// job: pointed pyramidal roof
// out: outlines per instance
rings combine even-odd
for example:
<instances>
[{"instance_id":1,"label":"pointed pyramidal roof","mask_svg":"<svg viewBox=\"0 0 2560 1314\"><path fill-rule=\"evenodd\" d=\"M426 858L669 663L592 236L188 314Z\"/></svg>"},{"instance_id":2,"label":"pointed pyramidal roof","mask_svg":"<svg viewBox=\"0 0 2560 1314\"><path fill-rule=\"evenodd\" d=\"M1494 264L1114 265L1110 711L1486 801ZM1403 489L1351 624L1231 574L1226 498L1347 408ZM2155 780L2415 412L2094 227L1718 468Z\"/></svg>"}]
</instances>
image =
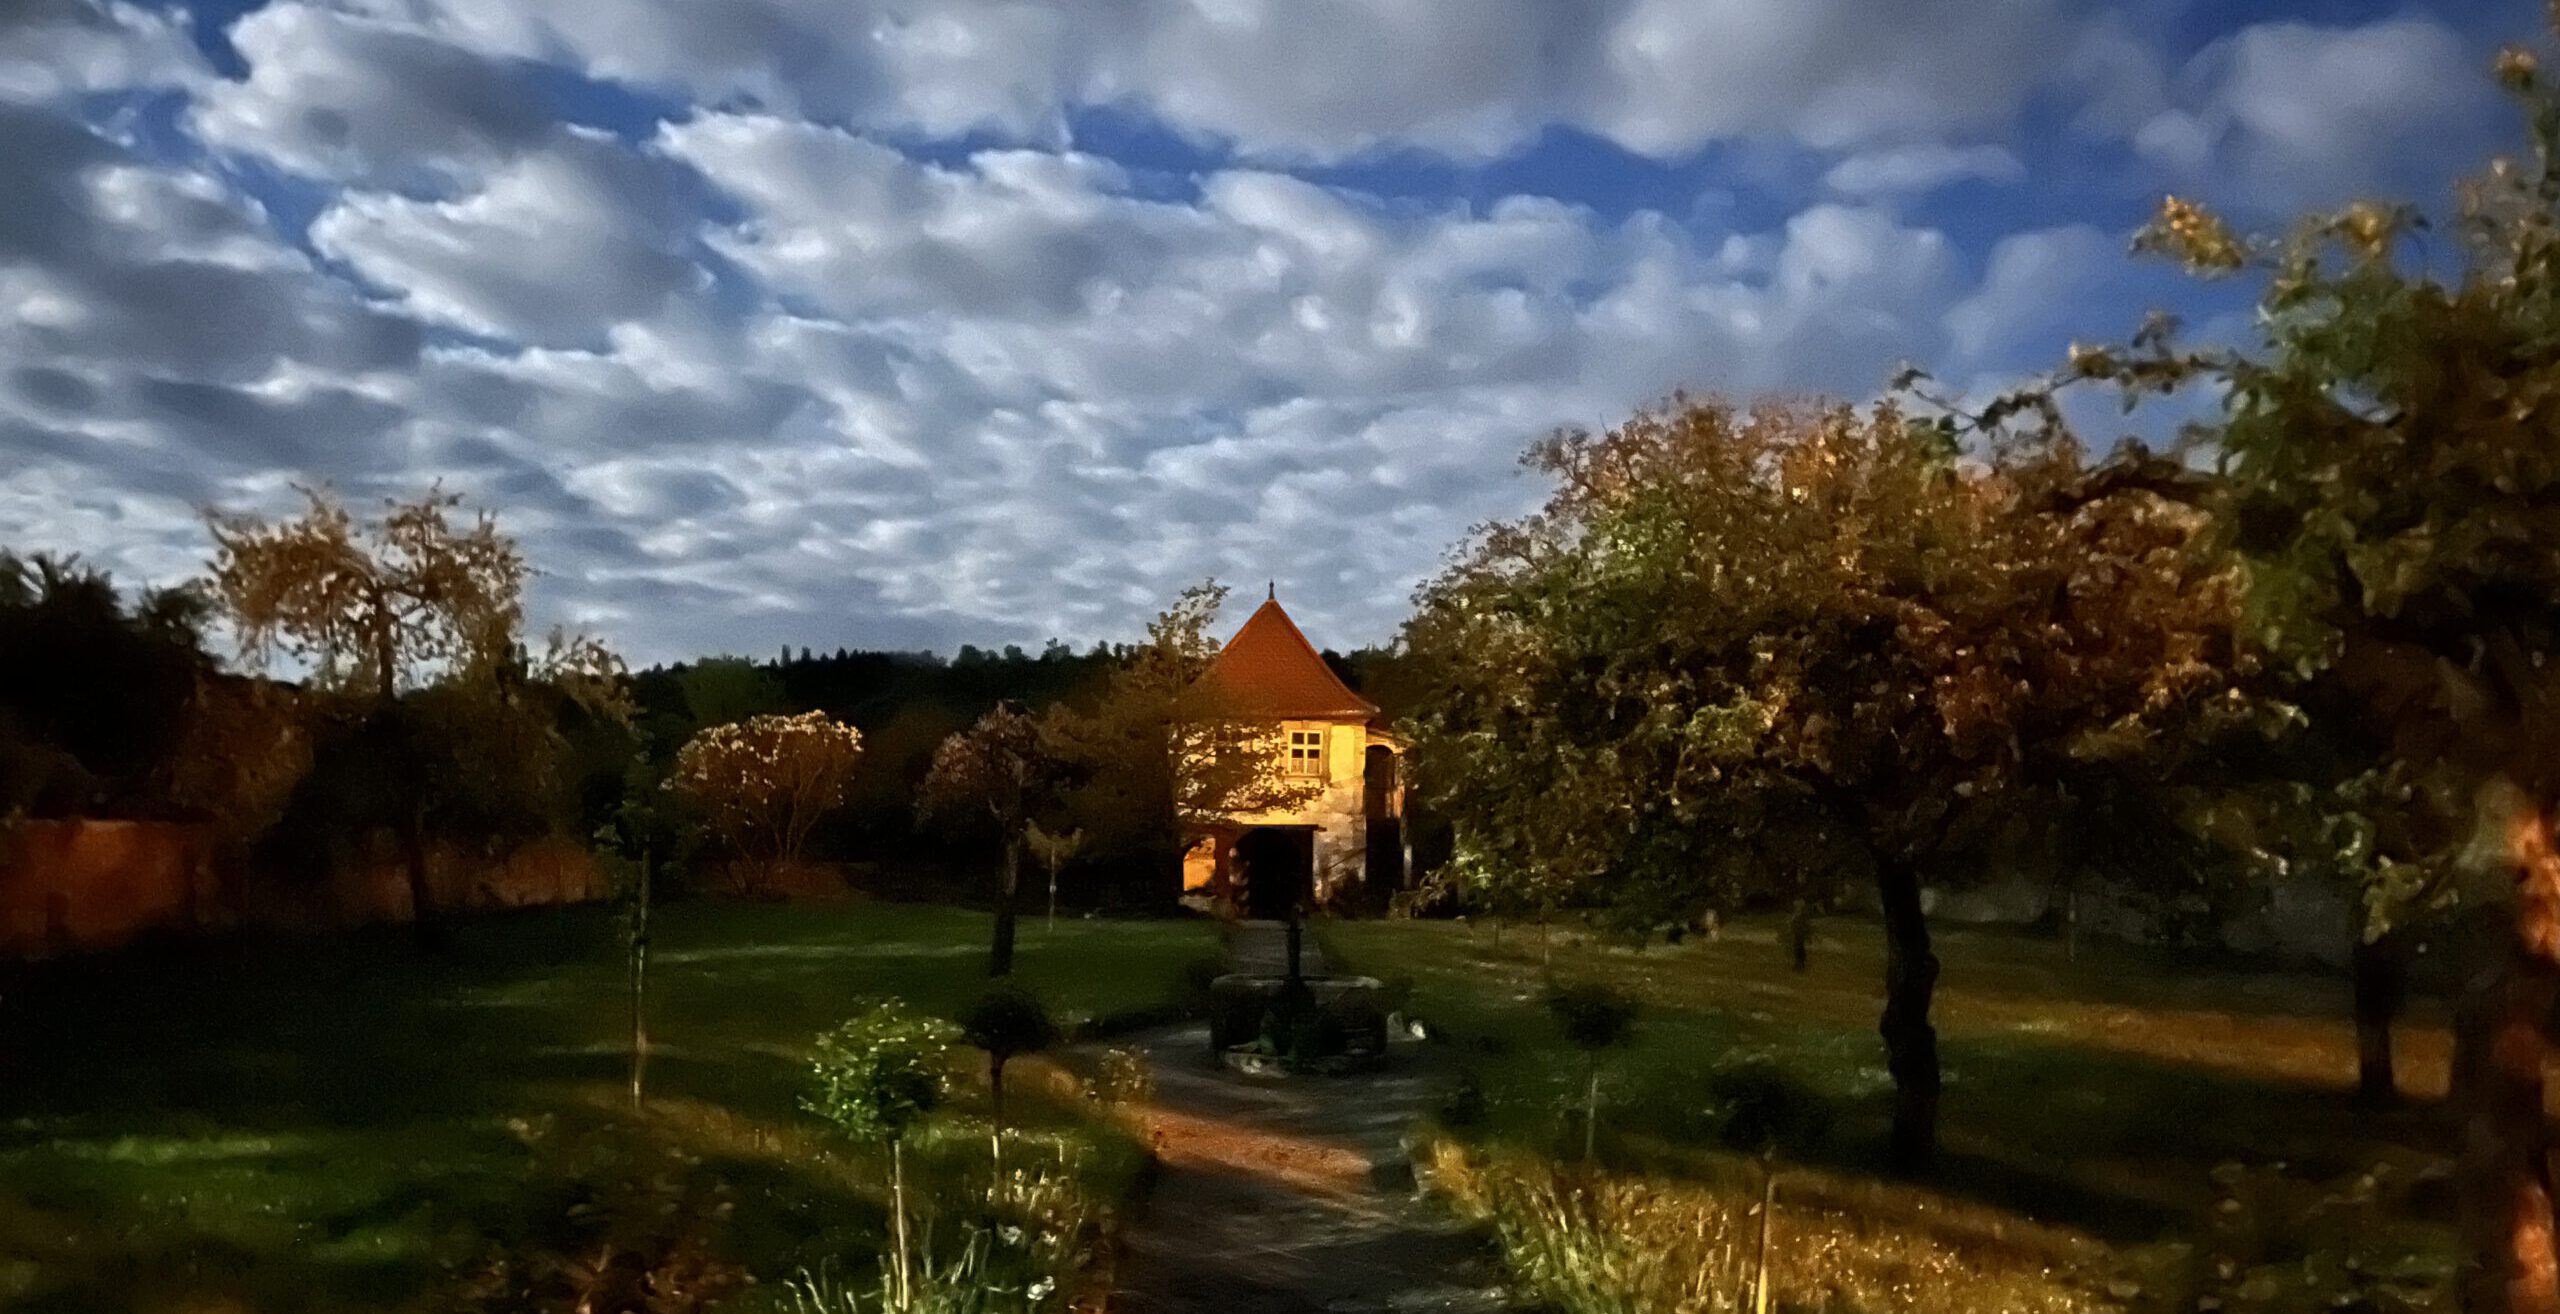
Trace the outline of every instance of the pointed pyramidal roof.
<instances>
[{"instance_id":1,"label":"pointed pyramidal roof","mask_svg":"<svg viewBox=\"0 0 2560 1314\"><path fill-rule=\"evenodd\" d=\"M1219 653L1203 678L1249 716L1272 719L1367 719L1379 715L1379 709L1358 696L1343 683L1273 597L1258 608Z\"/></svg>"}]
</instances>

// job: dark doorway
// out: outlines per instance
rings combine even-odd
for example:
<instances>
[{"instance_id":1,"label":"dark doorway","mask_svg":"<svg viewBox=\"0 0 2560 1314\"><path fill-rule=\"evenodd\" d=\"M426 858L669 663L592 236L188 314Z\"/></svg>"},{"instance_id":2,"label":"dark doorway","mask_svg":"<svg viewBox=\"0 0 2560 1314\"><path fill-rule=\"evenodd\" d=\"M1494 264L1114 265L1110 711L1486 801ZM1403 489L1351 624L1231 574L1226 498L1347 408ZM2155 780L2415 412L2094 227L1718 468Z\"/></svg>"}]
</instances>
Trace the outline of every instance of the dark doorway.
<instances>
[{"instance_id":1,"label":"dark doorway","mask_svg":"<svg viewBox=\"0 0 2560 1314\"><path fill-rule=\"evenodd\" d=\"M1262 827L1248 830L1236 841L1231 860L1244 886L1244 904L1248 916L1258 919L1287 919L1292 908L1311 898L1313 886L1313 828Z\"/></svg>"},{"instance_id":2,"label":"dark doorway","mask_svg":"<svg viewBox=\"0 0 2560 1314\"><path fill-rule=\"evenodd\" d=\"M1394 751L1382 745L1372 745L1367 749L1364 764L1364 815L1371 820L1399 815L1398 765Z\"/></svg>"},{"instance_id":3,"label":"dark doorway","mask_svg":"<svg viewBox=\"0 0 2560 1314\"><path fill-rule=\"evenodd\" d=\"M1364 810L1366 826L1365 881L1371 900L1382 902L1405 883L1406 868L1401 813L1401 793L1396 753L1383 745L1369 746L1364 765Z\"/></svg>"}]
</instances>

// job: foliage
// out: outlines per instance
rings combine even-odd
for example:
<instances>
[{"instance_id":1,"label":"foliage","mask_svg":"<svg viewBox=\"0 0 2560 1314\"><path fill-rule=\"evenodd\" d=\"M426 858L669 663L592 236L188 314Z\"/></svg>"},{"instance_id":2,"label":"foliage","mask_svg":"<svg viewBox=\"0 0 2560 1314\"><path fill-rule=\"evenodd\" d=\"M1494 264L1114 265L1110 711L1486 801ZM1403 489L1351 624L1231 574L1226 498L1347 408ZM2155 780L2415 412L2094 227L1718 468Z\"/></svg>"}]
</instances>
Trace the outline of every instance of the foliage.
<instances>
[{"instance_id":1,"label":"foliage","mask_svg":"<svg viewBox=\"0 0 2560 1314\"><path fill-rule=\"evenodd\" d=\"M681 748L664 787L697 811L712 834L740 852L779 862L796 861L813 826L841 801L861 755L861 733L815 711L795 716L767 715L702 731Z\"/></svg>"},{"instance_id":2,"label":"foliage","mask_svg":"<svg viewBox=\"0 0 2560 1314\"><path fill-rule=\"evenodd\" d=\"M1749 408L1681 397L1599 436L1566 432L1534 448L1529 461L1557 485L1538 513L1487 528L1422 594L1405 639L1435 680L1416 719L1422 772L1461 836L1452 874L1494 908L1548 910L1575 898L1618 903L1640 924L1677 912L1829 896L1807 878L1843 868L1873 874L1891 946L1881 1030L1902 1101L1892 1152L1913 1167L1932 1156L1940 1077L1929 1005L1937 974L1919 891L1925 877L2076 824L2086 800L2152 784L2191 747L2262 715L2242 691L2234 572L2199 546L2205 528L2182 472L2133 453L2093 467L2063 432L1999 433L1978 458L1963 458L1941 428L1909 420L1896 407L1767 402ZM1734 836L1796 852L1776 863L1731 861ZM1863 857L1856 865L1817 861L1827 844Z\"/></svg>"},{"instance_id":3,"label":"foliage","mask_svg":"<svg viewBox=\"0 0 2560 1314\"><path fill-rule=\"evenodd\" d=\"M1012 1058L1049 1049L1060 1037L1059 1029L1039 997L1017 983L1006 981L987 990L961 1015L960 1022L966 1042L983 1051L999 1066Z\"/></svg>"},{"instance_id":4,"label":"foliage","mask_svg":"<svg viewBox=\"0 0 2560 1314\"><path fill-rule=\"evenodd\" d=\"M216 549L211 571L214 595L245 654L258 663L279 657L305 668L314 684L382 701L440 674L492 673L514 654L528 565L513 540L499 532L493 514L479 511L465 526L453 522L462 498L436 488L410 502L389 501L379 517L363 522L325 490L304 488L305 510L297 519L272 521L244 514L208 514Z\"/></svg>"},{"instance_id":5,"label":"foliage","mask_svg":"<svg viewBox=\"0 0 2560 1314\"><path fill-rule=\"evenodd\" d=\"M959 1032L948 1021L915 1012L895 998L880 997L864 1002L855 1014L817 1038L810 1061L812 1088L801 1106L858 1142L896 1141L919 1119L941 1105L951 1089L950 1052Z\"/></svg>"},{"instance_id":6,"label":"foliage","mask_svg":"<svg viewBox=\"0 0 2560 1314\"><path fill-rule=\"evenodd\" d=\"M1106 1184L1115 1176L1109 1157L1085 1137L1001 1130L991 1158L980 1141L965 1171L945 1163L932 1198L946 1225L956 1227L962 1238L962 1253L946 1262L937 1261L929 1238L916 1264L910 1297L902 1303L889 1265L883 1264L876 1295L827 1266L787 1284L792 1314L851 1314L855 1311L911 1309L924 1312L1029 1311L1066 1307L1072 1285L1095 1258L1098 1241L1112 1223Z\"/></svg>"},{"instance_id":7,"label":"foliage","mask_svg":"<svg viewBox=\"0 0 2560 1314\"><path fill-rule=\"evenodd\" d=\"M2331 719L2375 741L2355 786L2403 803L2352 838L2392 848L2345 865L2366 878L2373 930L2460 897L2502 928L2502 943L2473 970L2457 1021L2466 1126L2462 1189L2475 1259L2466 1307L2560 1311L2560 1278L2544 1112L2551 1009L2560 998L2560 767L2549 750L2560 725L2560 400L2560 102L2532 52L2516 46L2500 55L2495 73L2522 105L2531 161L2498 159L2463 187L2449 260L2422 245L2417 211L2368 201L2301 217L2280 237L2244 236L2203 205L2171 196L2135 245L2176 259L2199 277L2250 279L2259 296L2252 343L2191 346L2173 320L2157 316L2122 347L2075 348L2055 385L2110 384L2128 401L2194 389L2219 403L2215 422L2193 434L2222 475L2217 533L2246 564L2247 635L2302 684L2331 692Z\"/></svg>"},{"instance_id":8,"label":"foliage","mask_svg":"<svg viewBox=\"0 0 2560 1314\"><path fill-rule=\"evenodd\" d=\"M1512 1151L1469 1148L1434 1139L1417 1155L1419 1175L1463 1217L1489 1225L1513 1279L1543 1306L1570 1314L1739 1314L1752 1308L1763 1185L1734 1165L1680 1176L1640 1176L1568 1170ZM2107 1290L2077 1285L2053 1252L2087 1263L2089 1242L1976 1205L1914 1210L1874 1192L1804 1177L1789 1177L1772 1218L1771 1309L1891 1309L1944 1314L1990 1309L2062 1314L2120 1308Z\"/></svg>"},{"instance_id":9,"label":"foliage","mask_svg":"<svg viewBox=\"0 0 2560 1314\"><path fill-rule=\"evenodd\" d=\"M1105 1050L1098 1063L1096 1074L1089 1087L1090 1094L1098 1103L1117 1108L1141 1107L1152 1098L1155 1087L1154 1073L1146 1057L1138 1051L1120 1046Z\"/></svg>"},{"instance_id":10,"label":"foliage","mask_svg":"<svg viewBox=\"0 0 2560 1314\"><path fill-rule=\"evenodd\" d=\"M100 811L149 812L172 807L203 685L212 678L211 662L201 647L204 599L192 589L152 590L128 607L107 575L69 558L0 552L0 814L19 810L48 815Z\"/></svg>"},{"instance_id":11,"label":"foliage","mask_svg":"<svg viewBox=\"0 0 2560 1314\"><path fill-rule=\"evenodd\" d=\"M1626 1042L1637 1013L1637 1001L1624 991L1603 982L1578 982L1550 987L1542 1001L1569 1045L1588 1052L1617 1047Z\"/></svg>"},{"instance_id":12,"label":"foliage","mask_svg":"<svg viewBox=\"0 0 2560 1314\"><path fill-rule=\"evenodd\" d=\"M1048 743L1072 775L1065 811L1103 853L1169 861L1197 827L1234 814L1293 809L1312 799L1318 787L1287 777L1278 727L1242 715L1201 678L1218 652L1212 629L1227 589L1211 581L1188 589L1150 624L1146 641L1131 649L1089 706L1059 705L1045 719Z\"/></svg>"},{"instance_id":13,"label":"foliage","mask_svg":"<svg viewBox=\"0 0 2560 1314\"><path fill-rule=\"evenodd\" d=\"M2228 570L2190 551L2202 517L2129 478L2130 463L2089 468L2069 441L2050 435L1965 463L1894 409L1681 399L1600 436L1567 433L1537 447L1529 459L1558 486L1539 514L1493 527L1421 596L1406 639L1438 675L1418 720L1437 804L1462 820L1461 872L1484 889L1519 881L1586 894L1631 882L1703 883L1703 902L1728 905L1763 893L1769 865L1700 862L1721 834L1840 836L1896 861L1990 841L2019 798L2142 756L2151 741L2230 693L2233 586Z\"/></svg>"},{"instance_id":14,"label":"foliage","mask_svg":"<svg viewBox=\"0 0 2560 1314\"><path fill-rule=\"evenodd\" d=\"M587 1314L596 1310L686 1314L714 1309L752 1280L731 1255L727 1233L735 1205L734 1190L699 1160L671 1143L650 1143L623 1131L567 1136L532 1133L535 1169L552 1194L540 1236L515 1240L473 1265L453 1297L452 1307L470 1314Z\"/></svg>"},{"instance_id":15,"label":"foliage","mask_svg":"<svg viewBox=\"0 0 2560 1314\"><path fill-rule=\"evenodd\" d=\"M960 1023L965 1041L987 1054L991 1090L997 1117L1003 1118L1005 1089L1003 1079L1006 1064L1018 1056L1045 1051L1059 1042L1060 1029L1039 997L1019 984L1005 979L980 996L961 1016Z\"/></svg>"},{"instance_id":16,"label":"foliage","mask_svg":"<svg viewBox=\"0 0 2560 1314\"><path fill-rule=\"evenodd\" d=\"M209 593L245 657L261 666L281 660L303 673L325 702L312 707L313 770L286 806L285 846L308 848L346 830L396 830L406 851L411 896L422 930L429 916L426 846L429 830L471 837L559 828L575 807L563 799L563 723L626 724L632 711L622 662L594 639L553 633L540 657L529 656L521 641L524 586L531 567L487 510L457 524L460 497L436 489L361 519L325 490L303 489L304 511L290 520L209 512L214 546Z\"/></svg>"},{"instance_id":17,"label":"foliage","mask_svg":"<svg viewBox=\"0 0 2560 1314\"><path fill-rule=\"evenodd\" d=\"M1018 843L1024 826L1057 768L1046 752L1039 722L1015 706L999 704L968 729L945 739L934 753L930 769L917 794L917 811L921 820L985 816L1000 830L1008 844Z\"/></svg>"},{"instance_id":18,"label":"foliage","mask_svg":"<svg viewBox=\"0 0 2560 1314\"><path fill-rule=\"evenodd\" d=\"M741 722L757 716L784 712L788 707L782 682L773 671L744 657L720 656L695 660L680 669L677 678L684 709L695 730Z\"/></svg>"}]
</instances>

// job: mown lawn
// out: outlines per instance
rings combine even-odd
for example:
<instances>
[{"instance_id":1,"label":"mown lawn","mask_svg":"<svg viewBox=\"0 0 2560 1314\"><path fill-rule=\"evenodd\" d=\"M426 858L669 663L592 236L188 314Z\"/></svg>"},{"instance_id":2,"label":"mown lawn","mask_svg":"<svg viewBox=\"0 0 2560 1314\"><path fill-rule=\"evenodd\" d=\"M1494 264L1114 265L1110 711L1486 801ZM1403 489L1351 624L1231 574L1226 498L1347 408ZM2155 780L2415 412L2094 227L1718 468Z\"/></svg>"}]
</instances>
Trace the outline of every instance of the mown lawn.
<instances>
[{"instance_id":1,"label":"mown lawn","mask_svg":"<svg viewBox=\"0 0 2560 1314\"><path fill-rule=\"evenodd\" d=\"M1790 1298L1808 1308L2189 1308L2206 1295L2232 1310L2352 1297L2364 1308L2429 1307L2443 1297L2452 1258L2444 1127L2431 1102L2443 1090L2449 1040L2430 1012L2400 1033L2403 1088L2425 1098L2408 1111L2380 1117L2353 1106L2354 1043L2343 979L2257 970L2109 944L2087 946L2075 964L2044 936L1943 929L1937 1016L1945 1059L1944 1165L1926 1184L1889 1180L1878 1171L1891 1091L1876 1031L1883 948L1872 924L1826 922L1808 974L1790 972L1770 921L1730 927L1720 941L1637 948L1570 934L1433 922L1334 923L1323 930L1329 955L1361 971L1412 983L1414 1013L1449 1032L1444 1052L1482 1094L1452 1116L1452 1141L1482 1151L1482 1165L1568 1165L1581 1154L1570 1111L1585 1071L1538 1002L1548 979L1602 979L1631 991L1645 1006L1633 1044L1608 1059L1601 1159L1612 1175L1647 1179L1743 1217L1760 1187L1757 1167L1728 1148L1735 1077L1794 1093L1776 1161L1803 1249L1820 1250ZM1786 1295L1790 1246L1780 1245L1778 1289Z\"/></svg>"},{"instance_id":2,"label":"mown lawn","mask_svg":"<svg viewBox=\"0 0 2560 1314\"><path fill-rule=\"evenodd\" d=\"M537 1242L571 1249L619 1223L599 1213L663 1208L717 1217L718 1249L766 1285L820 1262L867 1265L881 1213L876 1165L834 1149L796 1108L806 1043L864 994L895 994L926 1010L955 1013L984 985L985 915L939 907L869 903L819 907L680 902L656 919L649 1109L634 1116L625 1103L627 1004L620 935L604 909L539 910L468 921L450 955L421 954L404 932L140 951L39 970L0 999L0 1307L38 1311L451 1309L493 1263L516 1263ZM1185 965L1218 947L1205 922L1068 920L1051 930L1026 921L1018 971L1065 1021L1158 1008L1177 999ZM1072 1111L1025 1100L1024 1119L1072 1119ZM666 1172L634 1170L634 1153Z\"/></svg>"}]
</instances>

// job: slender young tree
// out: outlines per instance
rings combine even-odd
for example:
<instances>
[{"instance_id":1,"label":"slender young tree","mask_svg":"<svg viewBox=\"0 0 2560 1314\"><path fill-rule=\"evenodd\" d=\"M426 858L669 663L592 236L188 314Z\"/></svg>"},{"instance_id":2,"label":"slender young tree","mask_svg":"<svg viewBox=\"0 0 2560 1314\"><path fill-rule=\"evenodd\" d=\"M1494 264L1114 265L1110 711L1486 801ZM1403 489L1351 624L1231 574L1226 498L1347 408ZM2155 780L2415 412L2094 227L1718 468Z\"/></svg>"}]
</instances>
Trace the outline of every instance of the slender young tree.
<instances>
[{"instance_id":1,"label":"slender young tree","mask_svg":"<svg viewBox=\"0 0 2560 1314\"><path fill-rule=\"evenodd\" d=\"M1000 978L1012 972L1016 944L1021 860L1033 811L1053 788L1059 770L1048 751L1039 721L1012 704L992 709L969 729L947 738L938 748L918 793L917 806L920 821L982 815L995 828L1001 848L989 974Z\"/></svg>"},{"instance_id":2,"label":"slender young tree","mask_svg":"<svg viewBox=\"0 0 2560 1314\"><path fill-rule=\"evenodd\" d=\"M1056 920L1060 872L1083 849L1085 835L1082 831L1070 829L1057 834L1042 828L1036 819L1025 823L1025 839L1033 854L1041 862L1047 878L1047 920L1052 931Z\"/></svg>"}]
</instances>

